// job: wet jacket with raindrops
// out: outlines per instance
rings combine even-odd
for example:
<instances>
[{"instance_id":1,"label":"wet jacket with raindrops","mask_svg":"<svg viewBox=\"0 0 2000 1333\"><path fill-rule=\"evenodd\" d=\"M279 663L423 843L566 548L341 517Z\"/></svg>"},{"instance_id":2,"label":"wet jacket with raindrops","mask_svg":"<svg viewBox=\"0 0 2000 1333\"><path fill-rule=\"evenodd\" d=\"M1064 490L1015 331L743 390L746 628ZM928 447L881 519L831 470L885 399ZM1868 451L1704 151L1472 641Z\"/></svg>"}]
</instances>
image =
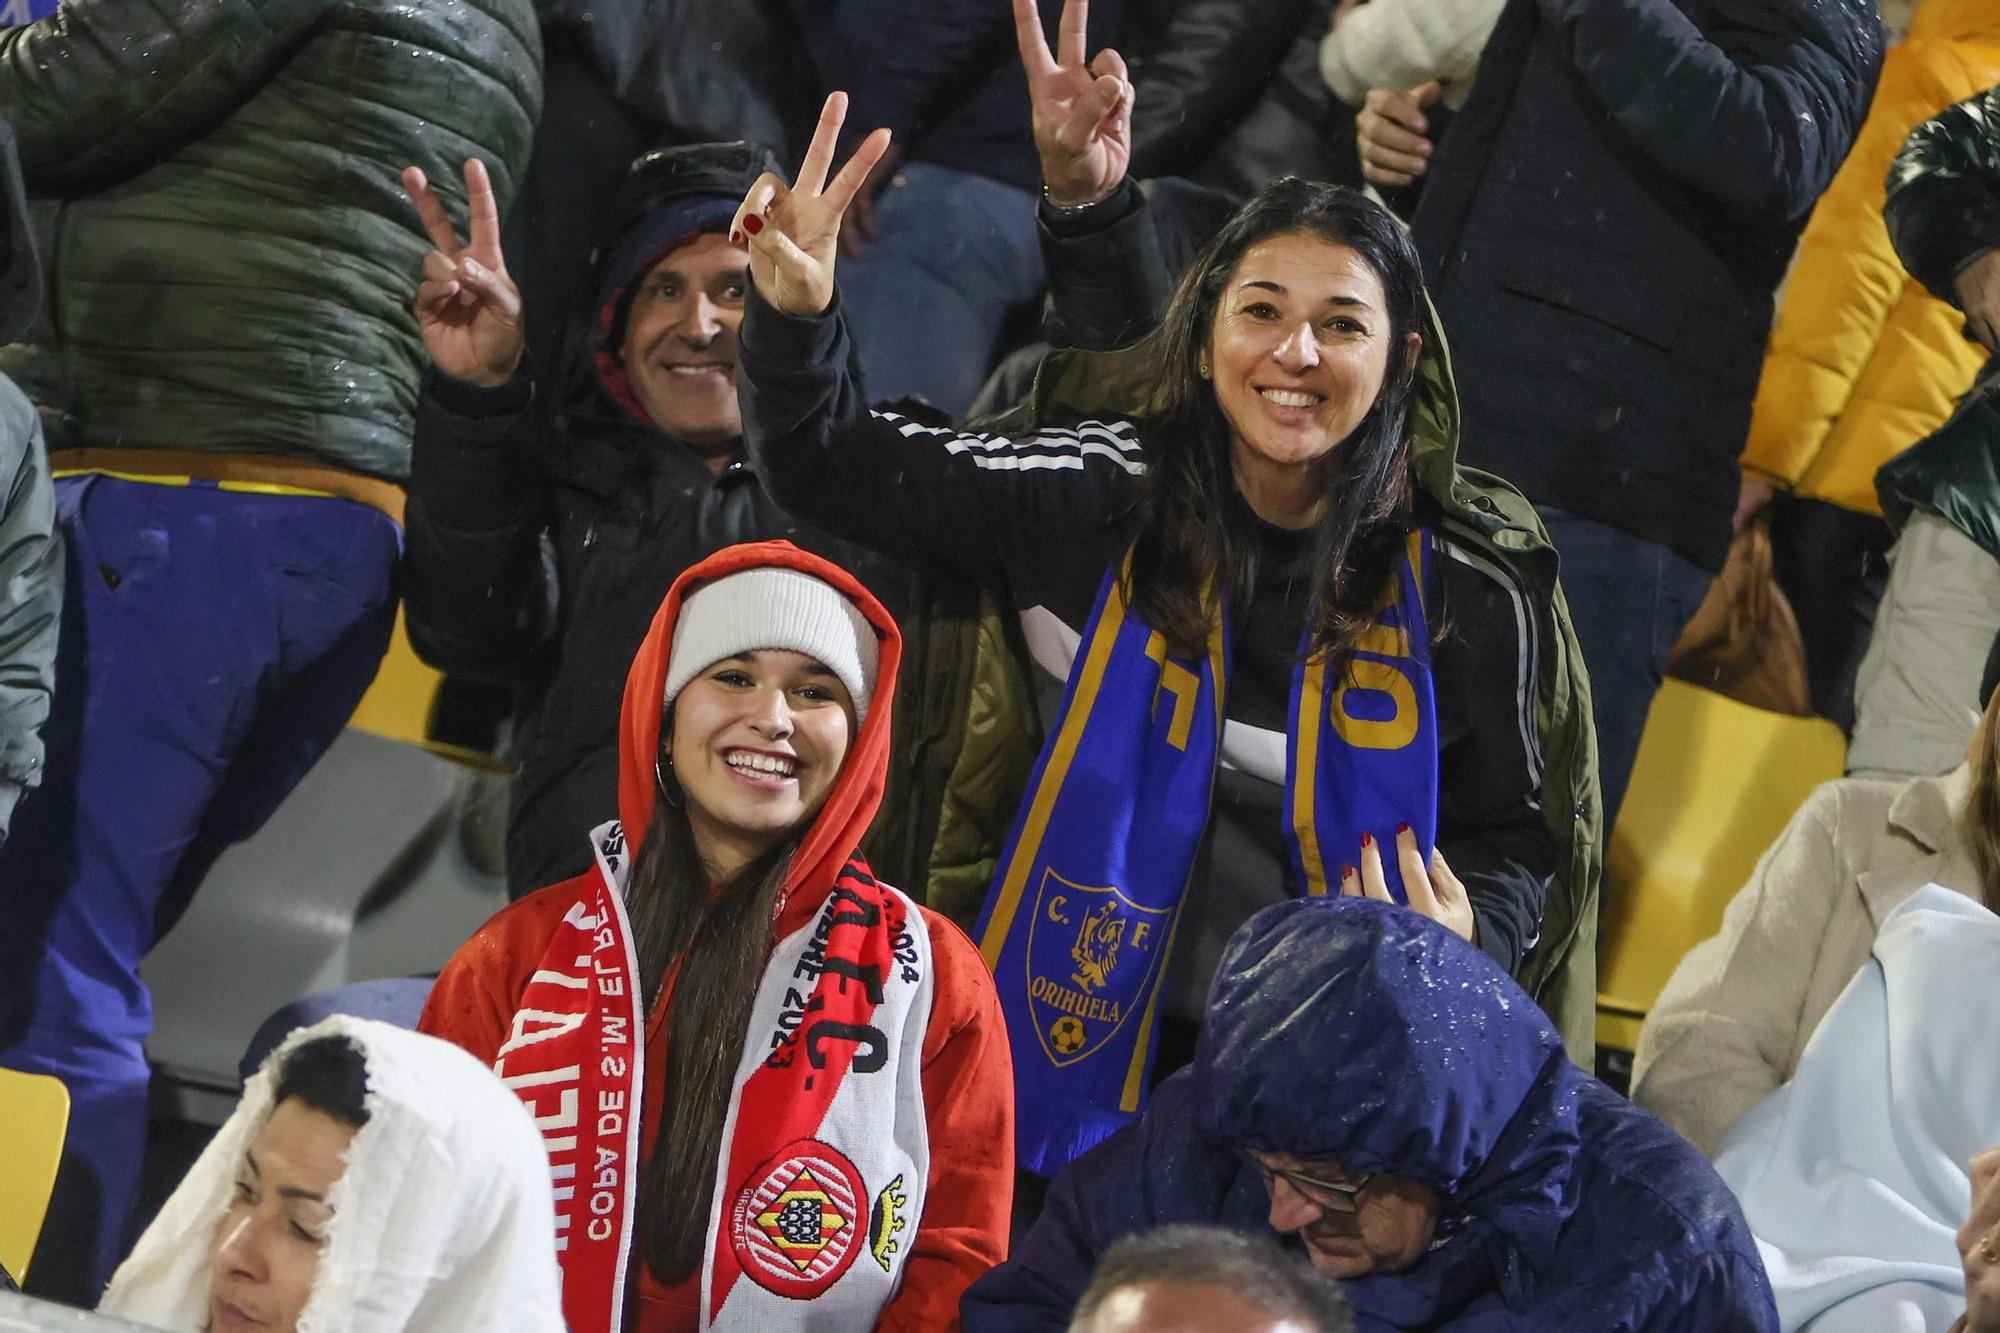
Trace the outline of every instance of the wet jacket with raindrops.
<instances>
[{"instance_id":1,"label":"wet jacket with raindrops","mask_svg":"<svg viewBox=\"0 0 2000 1333\"><path fill-rule=\"evenodd\" d=\"M1882 29L1873 0L1507 0L1483 54L1471 94L1436 149L1413 226L1431 292L1451 341L1465 409L1464 460L1508 478L1531 498L1665 545L1710 570L1720 569L1730 541L1742 449L1778 284L1807 216L1848 153L1867 109L1882 56Z\"/></svg>"},{"instance_id":2,"label":"wet jacket with raindrops","mask_svg":"<svg viewBox=\"0 0 2000 1333\"><path fill-rule=\"evenodd\" d=\"M973 1286L963 1305L965 1333L1063 1329L1102 1252L1120 1237L1175 1223L1209 1223L1268 1233L1266 1187L1234 1149L1272 1150L1422 1182L1442 1197L1435 1243L1410 1269L1343 1281L1359 1330L1558 1331L1777 1330L1776 1311L1753 1239L1734 1198L1693 1146L1571 1064L1544 1016L1491 960L1438 925L1392 904L1335 898L1270 906L1238 931L1216 976L1196 1062L1163 1084L1143 1118L1074 1163L1053 1185L1046 1210L1008 1262Z\"/></svg>"},{"instance_id":3,"label":"wet jacket with raindrops","mask_svg":"<svg viewBox=\"0 0 2000 1333\"><path fill-rule=\"evenodd\" d=\"M35 212L48 295L46 317L0 363L42 409L50 448L142 448L274 455L400 483L406 476L423 353L410 303L429 241L397 178L406 164L422 166L463 226L462 160L475 154L488 163L503 208L522 173L541 102L541 40L530 0L65 0L55 16L0 32L0 117L12 122Z\"/></svg>"}]
</instances>

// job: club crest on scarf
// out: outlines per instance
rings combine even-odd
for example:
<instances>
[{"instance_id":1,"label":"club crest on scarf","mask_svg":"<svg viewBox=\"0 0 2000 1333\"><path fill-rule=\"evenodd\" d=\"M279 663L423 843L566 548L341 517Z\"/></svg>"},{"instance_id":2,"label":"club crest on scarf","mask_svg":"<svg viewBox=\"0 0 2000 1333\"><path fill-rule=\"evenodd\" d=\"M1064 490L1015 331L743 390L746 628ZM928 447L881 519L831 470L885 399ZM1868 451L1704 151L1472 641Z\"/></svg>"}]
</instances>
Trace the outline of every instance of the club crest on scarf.
<instances>
[{"instance_id":1,"label":"club crest on scarf","mask_svg":"<svg viewBox=\"0 0 2000 1333\"><path fill-rule=\"evenodd\" d=\"M866 1193L859 1173L845 1155L818 1140L798 1140L782 1149L740 1193L732 1208L732 1238L741 1269L763 1288L783 1296L807 1300L821 1295L843 1275L867 1242Z\"/></svg>"},{"instance_id":2,"label":"club crest on scarf","mask_svg":"<svg viewBox=\"0 0 2000 1333\"><path fill-rule=\"evenodd\" d=\"M1163 957L1171 909L1143 907L1113 887L1091 887L1069 881L1052 870L1045 871L1034 910L1026 958L1028 994L1043 1052L1058 1068L1087 1058L1118 1034L1133 1010L1130 995L1146 992Z\"/></svg>"},{"instance_id":3,"label":"club crest on scarf","mask_svg":"<svg viewBox=\"0 0 2000 1333\"><path fill-rule=\"evenodd\" d=\"M1106 575L1071 669L1062 711L1040 758L975 934L995 980L1017 1058L1017 1162L1049 1175L1142 1111L1150 1078L1162 985L1209 816L1225 726L1224 701L1231 669L1228 607L1216 605L1203 654L1183 659L1126 607L1130 555ZM1424 599L1432 552L1429 533L1413 531L1369 625L1332 679L1328 657L1302 640L1293 669L1288 713L1283 826L1293 891L1303 896L1328 892L1327 861L1353 856L1365 832L1386 843L1399 823L1410 824L1426 857L1435 837L1438 752ZM1384 866L1391 895L1406 902L1394 862Z\"/></svg>"}]
</instances>

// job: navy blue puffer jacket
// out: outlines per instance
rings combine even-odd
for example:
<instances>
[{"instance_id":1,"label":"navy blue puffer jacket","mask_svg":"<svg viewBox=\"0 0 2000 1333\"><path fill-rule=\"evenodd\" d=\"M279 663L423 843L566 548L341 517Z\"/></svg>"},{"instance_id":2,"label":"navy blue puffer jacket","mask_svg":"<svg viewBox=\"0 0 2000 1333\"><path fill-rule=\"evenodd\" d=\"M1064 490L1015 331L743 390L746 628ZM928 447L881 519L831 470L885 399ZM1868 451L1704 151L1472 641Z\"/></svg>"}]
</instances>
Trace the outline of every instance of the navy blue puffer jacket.
<instances>
[{"instance_id":1,"label":"navy blue puffer jacket","mask_svg":"<svg viewBox=\"0 0 2000 1333\"><path fill-rule=\"evenodd\" d=\"M1063 1328L1100 1254L1119 1237L1172 1223L1205 1221L1258 1232L1268 1227L1265 1187L1232 1146L1270 1149L1423 1182L1443 1197L1436 1243L1412 1268L1344 1283L1360 1330L1773 1330L1778 1328L1772 1295L1737 1201L1690 1144L1571 1065L1544 1014L1492 961L1436 924L1391 904L1339 898L1286 903L1263 910L1234 936L1216 977L1196 1062L1163 1084L1144 1117L1074 1163L1053 1185L1045 1212L1010 1261L970 1289L963 1306L966 1333Z\"/></svg>"}]
</instances>

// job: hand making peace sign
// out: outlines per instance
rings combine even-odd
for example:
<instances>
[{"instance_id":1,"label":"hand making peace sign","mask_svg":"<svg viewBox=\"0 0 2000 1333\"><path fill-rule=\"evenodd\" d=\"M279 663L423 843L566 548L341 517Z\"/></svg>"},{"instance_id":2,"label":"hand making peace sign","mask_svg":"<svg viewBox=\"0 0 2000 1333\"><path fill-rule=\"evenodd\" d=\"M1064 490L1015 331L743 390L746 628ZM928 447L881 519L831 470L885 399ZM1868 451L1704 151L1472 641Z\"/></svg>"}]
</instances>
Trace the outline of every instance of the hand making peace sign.
<instances>
[{"instance_id":1,"label":"hand making peace sign","mask_svg":"<svg viewBox=\"0 0 2000 1333\"><path fill-rule=\"evenodd\" d=\"M826 181L848 105L847 93L836 91L829 95L794 185L788 187L776 173L765 172L750 188L732 223L731 239L748 245L752 278L759 294L776 309L795 315L820 315L833 300L835 259L842 218L869 173L890 145L890 132L884 127L869 133L830 184Z\"/></svg>"},{"instance_id":2,"label":"hand making peace sign","mask_svg":"<svg viewBox=\"0 0 2000 1333\"><path fill-rule=\"evenodd\" d=\"M1086 65L1088 0L1065 0L1058 28L1059 60L1047 46L1035 0L1013 0L1017 40L1030 91L1033 137L1042 162L1044 183L1051 203L1065 207L1081 206L1107 198L1125 178L1130 165L1134 92L1123 58L1108 47Z\"/></svg>"},{"instance_id":3,"label":"hand making peace sign","mask_svg":"<svg viewBox=\"0 0 2000 1333\"><path fill-rule=\"evenodd\" d=\"M524 343L520 292L507 272L501 247L499 213L484 163L472 158L463 166L470 217L470 245L461 245L450 220L420 167L405 168L401 179L435 248L425 255L414 311L426 349L439 370L455 378L493 388L513 376L522 358Z\"/></svg>"}]
</instances>

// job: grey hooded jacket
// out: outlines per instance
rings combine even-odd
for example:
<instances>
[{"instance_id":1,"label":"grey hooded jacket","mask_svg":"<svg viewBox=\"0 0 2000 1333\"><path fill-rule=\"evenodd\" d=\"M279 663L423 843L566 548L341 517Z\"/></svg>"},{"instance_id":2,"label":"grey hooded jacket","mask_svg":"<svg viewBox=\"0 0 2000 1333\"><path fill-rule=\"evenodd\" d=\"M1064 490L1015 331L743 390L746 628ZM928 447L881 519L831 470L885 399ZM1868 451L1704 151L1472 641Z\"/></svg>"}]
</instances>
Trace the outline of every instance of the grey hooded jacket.
<instances>
[{"instance_id":1,"label":"grey hooded jacket","mask_svg":"<svg viewBox=\"0 0 2000 1333\"><path fill-rule=\"evenodd\" d=\"M56 523L54 496L39 417L25 396L6 377L0 375L0 844L5 842L12 813L26 789L39 784L44 750L39 733L50 712L64 571L63 549ZM10 130L0 121L0 210L4 210L5 258L0 261L0 344L18 337L34 315L39 299L38 271L26 217L22 184Z\"/></svg>"}]
</instances>

